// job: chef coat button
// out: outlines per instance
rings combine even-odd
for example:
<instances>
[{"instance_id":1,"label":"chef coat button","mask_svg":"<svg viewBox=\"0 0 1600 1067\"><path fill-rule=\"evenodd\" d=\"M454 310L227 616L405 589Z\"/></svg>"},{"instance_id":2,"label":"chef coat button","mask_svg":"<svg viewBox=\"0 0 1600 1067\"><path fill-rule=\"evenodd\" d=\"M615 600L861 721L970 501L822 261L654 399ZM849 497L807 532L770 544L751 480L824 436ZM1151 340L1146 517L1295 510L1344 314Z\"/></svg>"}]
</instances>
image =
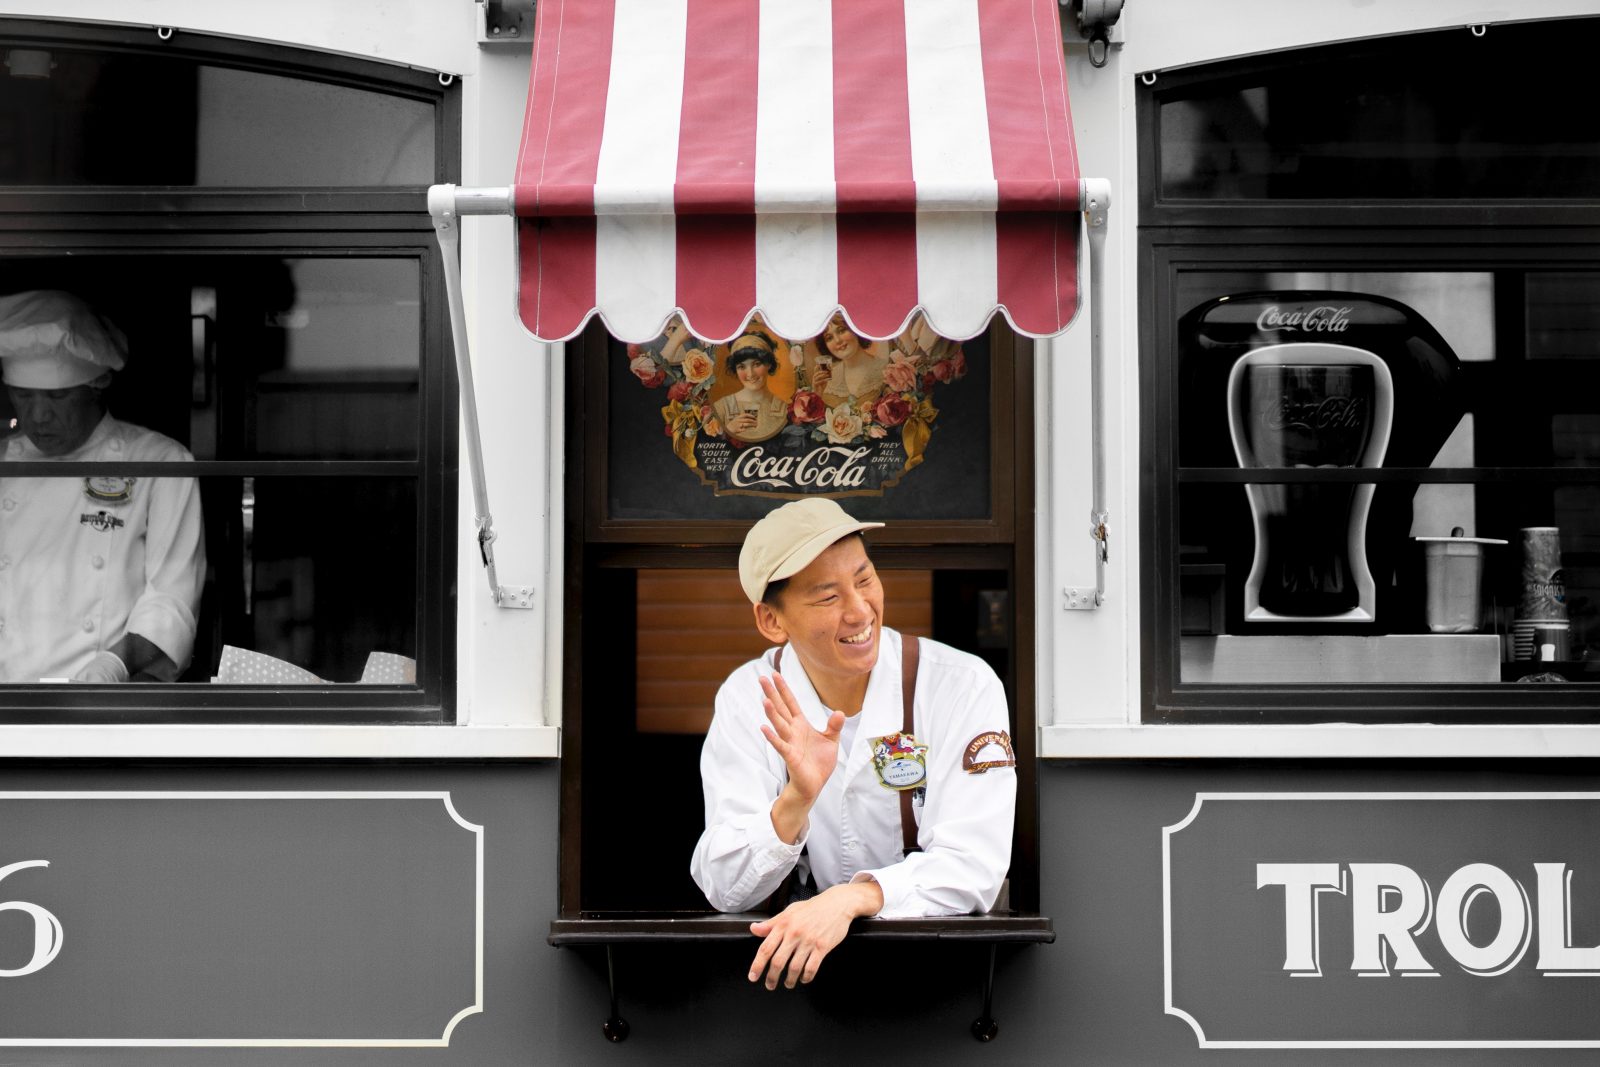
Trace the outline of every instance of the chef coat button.
<instances>
[{"instance_id":1,"label":"chef coat button","mask_svg":"<svg viewBox=\"0 0 1600 1067\"><path fill-rule=\"evenodd\" d=\"M17 500L6 496L0 504L7 512L15 509L17 505Z\"/></svg>"},{"instance_id":2,"label":"chef coat button","mask_svg":"<svg viewBox=\"0 0 1600 1067\"><path fill-rule=\"evenodd\" d=\"M85 619L82 624L83 631L87 633L93 632L95 625L92 619Z\"/></svg>"},{"instance_id":3,"label":"chef coat button","mask_svg":"<svg viewBox=\"0 0 1600 1067\"><path fill-rule=\"evenodd\" d=\"M0 571L8 567L9 567L11 561L9 556L0 556Z\"/></svg>"},{"instance_id":4,"label":"chef coat button","mask_svg":"<svg viewBox=\"0 0 1600 1067\"><path fill-rule=\"evenodd\" d=\"M122 451L122 442L115 439L110 442L110 450L113 452L118 452Z\"/></svg>"},{"instance_id":5,"label":"chef coat button","mask_svg":"<svg viewBox=\"0 0 1600 1067\"><path fill-rule=\"evenodd\" d=\"M105 560L101 555L96 555L92 558L91 563L92 567L97 570L103 568L105 564Z\"/></svg>"},{"instance_id":6,"label":"chef coat button","mask_svg":"<svg viewBox=\"0 0 1600 1067\"><path fill-rule=\"evenodd\" d=\"M856 848L855 842L846 841L843 846L846 851L852 851Z\"/></svg>"},{"instance_id":7,"label":"chef coat button","mask_svg":"<svg viewBox=\"0 0 1600 1067\"><path fill-rule=\"evenodd\" d=\"M5 624L5 620L2 618L0 618L0 633L4 633Z\"/></svg>"}]
</instances>

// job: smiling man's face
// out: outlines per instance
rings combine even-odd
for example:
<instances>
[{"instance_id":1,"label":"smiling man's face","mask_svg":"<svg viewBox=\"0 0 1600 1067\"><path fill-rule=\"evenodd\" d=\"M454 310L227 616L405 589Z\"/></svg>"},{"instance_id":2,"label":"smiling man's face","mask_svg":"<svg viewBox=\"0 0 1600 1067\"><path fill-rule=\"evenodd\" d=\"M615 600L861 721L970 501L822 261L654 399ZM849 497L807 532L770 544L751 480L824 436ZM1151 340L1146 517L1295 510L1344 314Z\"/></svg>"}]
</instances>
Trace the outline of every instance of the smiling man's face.
<instances>
[{"instance_id":1,"label":"smiling man's face","mask_svg":"<svg viewBox=\"0 0 1600 1067\"><path fill-rule=\"evenodd\" d=\"M848 536L830 546L802 570L791 577L772 607L777 625L801 659L817 692L830 707L851 712L865 693L866 683L878 659L884 608L883 586L859 536Z\"/></svg>"}]
</instances>

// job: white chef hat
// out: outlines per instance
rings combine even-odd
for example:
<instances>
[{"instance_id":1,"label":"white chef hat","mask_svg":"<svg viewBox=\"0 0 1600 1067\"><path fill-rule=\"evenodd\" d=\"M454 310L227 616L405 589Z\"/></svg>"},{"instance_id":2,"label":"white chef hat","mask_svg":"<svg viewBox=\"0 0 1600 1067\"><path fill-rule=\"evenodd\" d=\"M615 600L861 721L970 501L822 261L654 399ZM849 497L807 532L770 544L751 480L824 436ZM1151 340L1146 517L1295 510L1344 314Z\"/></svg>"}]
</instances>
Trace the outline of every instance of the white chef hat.
<instances>
[{"instance_id":1,"label":"white chef hat","mask_svg":"<svg viewBox=\"0 0 1600 1067\"><path fill-rule=\"evenodd\" d=\"M126 337L117 327L99 316L86 302L71 293L53 290L33 290L0 297L0 376L6 385L36 389L62 389L91 382L106 372L120 370L125 364L127 350Z\"/></svg>"}]
</instances>

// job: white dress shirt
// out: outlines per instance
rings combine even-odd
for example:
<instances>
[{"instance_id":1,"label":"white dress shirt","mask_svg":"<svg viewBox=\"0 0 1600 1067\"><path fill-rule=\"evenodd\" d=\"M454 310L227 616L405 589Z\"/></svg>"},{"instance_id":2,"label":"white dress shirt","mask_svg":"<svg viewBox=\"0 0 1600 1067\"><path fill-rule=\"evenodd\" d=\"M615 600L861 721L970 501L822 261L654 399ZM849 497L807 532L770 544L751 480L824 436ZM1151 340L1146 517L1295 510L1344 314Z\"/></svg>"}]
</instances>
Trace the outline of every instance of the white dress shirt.
<instances>
[{"instance_id":1,"label":"white dress shirt","mask_svg":"<svg viewBox=\"0 0 1600 1067\"><path fill-rule=\"evenodd\" d=\"M137 633L161 649L181 670L191 658L205 564L200 497L196 481L188 476L86 479L82 474L60 478L0 478L0 682L32 683L44 678L69 677L128 633ZM109 462L192 461L192 456L175 441L151 430L118 421L107 414L78 450L47 458L21 433L0 444L0 462Z\"/></svg>"},{"instance_id":2,"label":"white dress shirt","mask_svg":"<svg viewBox=\"0 0 1600 1067\"><path fill-rule=\"evenodd\" d=\"M977 657L923 638L914 704L914 736L928 748L925 803L917 805L919 851L903 858L899 795L881 784L871 760L874 739L902 730L901 635L885 627L854 739L820 793L798 842L787 845L775 833L769 812L787 780L784 762L759 730L765 719L758 676L772 673L773 650L737 669L720 688L701 758L706 824L691 861L691 873L715 909L727 912L751 910L774 891L804 853L819 889L850 881L877 880L884 894L883 918L985 912L993 905L1008 869L1014 822L1016 775L1011 765L964 769L963 754L987 734L1004 734L1009 746L1009 719L1002 684L989 666ZM783 675L809 722L822 731L829 716L793 650L783 656Z\"/></svg>"}]
</instances>

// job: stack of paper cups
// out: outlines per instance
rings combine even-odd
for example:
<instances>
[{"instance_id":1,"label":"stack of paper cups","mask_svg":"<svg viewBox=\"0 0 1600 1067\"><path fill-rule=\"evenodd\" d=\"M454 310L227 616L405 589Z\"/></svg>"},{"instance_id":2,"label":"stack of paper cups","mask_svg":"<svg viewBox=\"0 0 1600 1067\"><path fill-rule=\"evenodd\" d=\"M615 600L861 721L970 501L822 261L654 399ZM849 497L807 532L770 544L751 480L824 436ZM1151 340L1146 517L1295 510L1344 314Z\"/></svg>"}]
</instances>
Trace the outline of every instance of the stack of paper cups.
<instances>
[{"instance_id":1,"label":"stack of paper cups","mask_svg":"<svg viewBox=\"0 0 1600 1067\"><path fill-rule=\"evenodd\" d=\"M1569 656L1569 629L1558 527L1533 527L1522 529L1522 584L1517 616L1513 624L1513 646L1515 658L1519 660L1562 660Z\"/></svg>"}]
</instances>

